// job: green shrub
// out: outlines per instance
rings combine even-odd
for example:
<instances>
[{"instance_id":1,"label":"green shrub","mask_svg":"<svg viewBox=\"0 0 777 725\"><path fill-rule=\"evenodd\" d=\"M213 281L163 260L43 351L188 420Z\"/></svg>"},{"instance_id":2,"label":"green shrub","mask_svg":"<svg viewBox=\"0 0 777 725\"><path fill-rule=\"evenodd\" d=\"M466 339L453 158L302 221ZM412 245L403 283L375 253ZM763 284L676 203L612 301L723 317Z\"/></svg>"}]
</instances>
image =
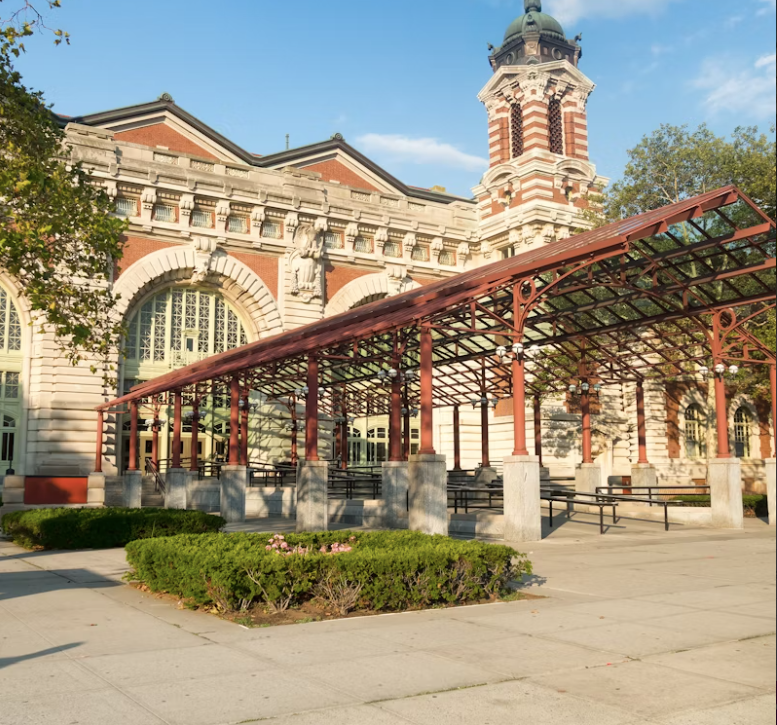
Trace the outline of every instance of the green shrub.
<instances>
[{"instance_id":1,"label":"green shrub","mask_svg":"<svg viewBox=\"0 0 777 725\"><path fill-rule=\"evenodd\" d=\"M768 515L768 500L766 496L753 494L745 494L743 497L743 506L746 513L751 513L757 516L763 516ZM687 507L700 507L709 508L711 505L711 497L708 495L700 496L676 496L672 500L684 503Z\"/></svg>"},{"instance_id":2,"label":"green shrub","mask_svg":"<svg viewBox=\"0 0 777 725\"><path fill-rule=\"evenodd\" d=\"M153 509L87 508L60 508L56 509L36 509L9 513L2 517L2 528L17 544L29 548L60 549L100 549L122 547L134 540L183 534L201 534L219 531L226 523L223 518L196 511Z\"/></svg>"},{"instance_id":3,"label":"green shrub","mask_svg":"<svg viewBox=\"0 0 777 725\"><path fill-rule=\"evenodd\" d=\"M465 603L491 598L506 590L508 584L531 572L531 562L507 546L453 540L442 536L428 536L413 532L338 532L288 535L285 540L290 548L303 547L310 551L305 554L286 554L266 550L272 534L219 534L199 536L182 536L133 542L127 545L127 559L133 569L129 577L146 585L153 591L170 593L200 605L216 605L225 610L244 610L256 604L265 604L278 612L319 596L341 612L353 609L396 611L442 604ZM319 550L336 542L348 542L353 548L351 552L338 554L323 553Z\"/></svg>"}]
</instances>

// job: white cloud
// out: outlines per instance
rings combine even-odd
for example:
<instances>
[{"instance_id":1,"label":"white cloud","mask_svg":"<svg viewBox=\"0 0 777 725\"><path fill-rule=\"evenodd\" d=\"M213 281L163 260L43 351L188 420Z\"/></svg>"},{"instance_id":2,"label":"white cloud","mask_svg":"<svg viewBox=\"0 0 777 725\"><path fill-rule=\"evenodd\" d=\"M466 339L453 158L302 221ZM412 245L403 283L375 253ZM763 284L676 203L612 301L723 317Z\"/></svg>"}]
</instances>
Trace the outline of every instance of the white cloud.
<instances>
[{"instance_id":1,"label":"white cloud","mask_svg":"<svg viewBox=\"0 0 777 725\"><path fill-rule=\"evenodd\" d=\"M758 69L767 67L777 65L777 54L772 54L770 55L765 55L760 58L756 61L755 66Z\"/></svg>"},{"instance_id":2,"label":"white cloud","mask_svg":"<svg viewBox=\"0 0 777 725\"><path fill-rule=\"evenodd\" d=\"M760 16L765 15L777 9L777 0L759 0L765 6L759 10L757 14Z\"/></svg>"},{"instance_id":3,"label":"white cloud","mask_svg":"<svg viewBox=\"0 0 777 725\"><path fill-rule=\"evenodd\" d=\"M585 17L597 17L616 18L639 14L657 14L662 11L673 2L680 0L547 0L543 9L563 23L573 23Z\"/></svg>"},{"instance_id":4,"label":"white cloud","mask_svg":"<svg viewBox=\"0 0 777 725\"><path fill-rule=\"evenodd\" d=\"M709 58L703 63L701 73L693 82L694 86L706 92L705 105L712 114L734 113L754 118L773 117L777 109L775 71L777 67L777 54L763 56L748 66L736 63L729 58Z\"/></svg>"},{"instance_id":5,"label":"white cloud","mask_svg":"<svg viewBox=\"0 0 777 725\"><path fill-rule=\"evenodd\" d=\"M441 142L434 138L411 138L403 135L391 134L386 135L372 133L361 136L357 140L359 147L367 153L388 157L394 160L422 164L436 164L448 167L460 168L470 171L481 171L488 167L488 160L463 152L450 144Z\"/></svg>"}]
</instances>

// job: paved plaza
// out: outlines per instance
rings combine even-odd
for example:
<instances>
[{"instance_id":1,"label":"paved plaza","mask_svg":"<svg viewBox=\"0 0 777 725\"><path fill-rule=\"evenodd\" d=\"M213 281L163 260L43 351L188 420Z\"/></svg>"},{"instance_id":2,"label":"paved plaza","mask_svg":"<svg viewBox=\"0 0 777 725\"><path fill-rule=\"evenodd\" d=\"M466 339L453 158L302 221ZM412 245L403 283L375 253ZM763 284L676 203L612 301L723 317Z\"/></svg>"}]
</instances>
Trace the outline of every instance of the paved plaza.
<instances>
[{"instance_id":1,"label":"paved plaza","mask_svg":"<svg viewBox=\"0 0 777 725\"><path fill-rule=\"evenodd\" d=\"M536 571L526 590L546 598L494 605L249 630L202 613L176 609L171 603L143 594L120 581L126 567L122 551L29 553L7 542L0 543L0 725L220 725L266 721L274 725L513 725L519 722L534 725L769 725L775 718L775 535L762 521L749 521L744 533L679 529L666 534L655 524L627 522L599 538L595 521L582 516L528 549Z\"/></svg>"}]
</instances>

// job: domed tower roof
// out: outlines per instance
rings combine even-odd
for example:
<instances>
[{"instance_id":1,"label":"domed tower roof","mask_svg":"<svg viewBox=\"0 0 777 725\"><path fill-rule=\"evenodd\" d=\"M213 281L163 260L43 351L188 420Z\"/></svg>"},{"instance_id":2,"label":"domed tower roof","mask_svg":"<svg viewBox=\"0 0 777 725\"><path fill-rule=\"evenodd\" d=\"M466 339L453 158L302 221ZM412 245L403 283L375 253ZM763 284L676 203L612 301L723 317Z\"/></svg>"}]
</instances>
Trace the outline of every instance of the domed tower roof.
<instances>
[{"instance_id":1,"label":"domed tower roof","mask_svg":"<svg viewBox=\"0 0 777 725\"><path fill-rule=\"evenodd\" d=\"M563 27L554 17L542 12L542 0L524 0L525 13L514 20L507 29L502 47L494 50L490 59L494 71L502 65L531 65L562 60L566 60L576 66L583 52L577 42L579 36L573 41L567 39Z\"/></svg>"},{"instance_id":2,"label":"domed tower roof","mask_svg":"<svg viewBox=\"0 0 777 725\"><path fill-rule=\"evenodd\" d=\"M566 39L562 26L556 19L542 11L542 3L538 0L525 0L525 14L515 19L508 28L505 35L505 43L519 36L523 36L525 32L539 32L541 36L547 36L562 40Z\"/></svg>"}]
</instances>

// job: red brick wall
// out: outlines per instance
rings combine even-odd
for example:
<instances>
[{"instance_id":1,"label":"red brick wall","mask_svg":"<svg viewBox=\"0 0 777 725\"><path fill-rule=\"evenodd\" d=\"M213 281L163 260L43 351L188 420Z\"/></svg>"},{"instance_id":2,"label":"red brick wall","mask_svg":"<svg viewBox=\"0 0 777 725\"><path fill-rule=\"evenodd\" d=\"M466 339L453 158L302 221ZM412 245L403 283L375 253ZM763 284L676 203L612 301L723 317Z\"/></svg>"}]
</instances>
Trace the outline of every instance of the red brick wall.
<instances>
[{"instance_id":1,"label":"red brick wall","mask_svg":"<svg viewBox=\"0 0 777 725\"><path fill-rule=\"evenodd\" d=\"M363 178L336 160L331 160L313 164L304 167L306 170L322 174L323 181L334 181L342 184L360 189L375 191L379 191L378 189Z\"/></svg>"},{"instance_id":2,"label":"red brick wall","mask_svg":"<svg viewBox=\"0 0 777 725\"><path fill-rule=\"evenodd\" d=\"M114 135L116 140L145 145L151 147L163 146L172 151L189 154L217 161L218 158L165 124L160 123L136 129L119 132Z\"/></svg>"},{"instance_id":3,"label":"red brick wall","mask_svg":"<svg viewBox=\"0 0 777 725\"><path fill-rule=\"evenodd\" d=\"M265 284L276 300L278 299L278 259L275 257L257 254L237 253L233 252L229 254L243 263L251 269Z\"/></svg>"},{"instance_id":4,"label":"red brick wall","mask_svg":"<svg viewBox=\"0 0 777 725\"><path fill-rule=\"evenodd\" d=\"M333 265L326 268L326 301L327 303L344 287L351 282L363 276L374 273L373 271L341 266Z\"/></svg>"},{"instance_id":5,"label":"red brick wall","mask_svg":"<svg viewBox=\"0 0 777 725\"><path fill-rule=\"evenodd\" d=\"M756 399L755 405L758 417L761 457L765 459L772 457L772 445L773 441L770 424L770 414L771 416L770 402L762 399Z\"/></svg>"},{"instance_id":6,"label":"red brick wall","mask_svg":"<svg viewBox=\"0 0 777 725\"><path fill-rule=\"evenodd\" d=\"M115 272L117 278L134 263L140 259L150 254L176 245L166 242L140 237L127 236L124 248L124 254L122 259L117 263Z\"/></svg>"}]
</instances>

